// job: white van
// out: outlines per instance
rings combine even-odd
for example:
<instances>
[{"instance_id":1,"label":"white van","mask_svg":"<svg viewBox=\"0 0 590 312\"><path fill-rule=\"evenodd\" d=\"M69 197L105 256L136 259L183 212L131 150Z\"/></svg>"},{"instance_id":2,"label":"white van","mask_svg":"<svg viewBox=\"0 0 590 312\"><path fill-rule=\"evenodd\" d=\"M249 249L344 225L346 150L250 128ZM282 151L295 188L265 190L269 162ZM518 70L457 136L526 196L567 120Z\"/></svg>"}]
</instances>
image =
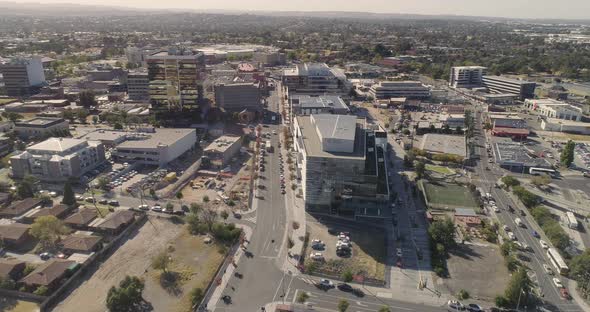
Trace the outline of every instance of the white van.
<instances>
[{"instance_id":1,"label":"white van","mask_svg":"<svg viewBox=\"0 0 590 312\"><path fill-rule=\"evenodd\" d=\"M517 225L521 227L524 227L524 224L520 218L517 218L514 220Z\"/></svg>"}]
</instances>

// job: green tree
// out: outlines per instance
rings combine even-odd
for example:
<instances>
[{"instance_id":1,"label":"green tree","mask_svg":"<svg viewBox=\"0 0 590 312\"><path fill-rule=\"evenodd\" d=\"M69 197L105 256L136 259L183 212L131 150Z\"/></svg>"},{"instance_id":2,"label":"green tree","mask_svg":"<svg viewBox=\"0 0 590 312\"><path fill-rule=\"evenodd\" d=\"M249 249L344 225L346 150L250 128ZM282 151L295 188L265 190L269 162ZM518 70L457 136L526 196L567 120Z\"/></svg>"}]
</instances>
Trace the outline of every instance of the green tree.
<instances>
[{"instance_id":1,"label":"green tree","mask_svg":"<svg viewBox=\"0 0 590 312\"><path fill-rule=\"evenodd\" d=\"M199 214L202 209L202 208L198 203L192 202L194 203L191 203L189 208L190 212L190 213L195 214Z\"/></svg>"},{"instance_id":2,"label":"green tree","mask_svg":"<svg viewBox=\"0 0 590 312\"><path fill-rule=\"evenodd\" d=\"M76 204L76 200L75 195L70 182L68 180L64 185L63 196L62 203L69 206L72 206Z\"/></svg>"},{"instance_id":3,"label":"green tree","mask_svg":"<svg viewBox=\"0 0 590 312\"><path fill-rule=\"evenodd\" d=\"M514 272L504 293L504 296L508 302L509 306L515 307L520 300L521 307L522 306L526 305L531 289L532 283L529 277L528 277L526 269L521 267L515 272Z\"/></svg>"},{"instance_id":4,"label":"green tree","mask_svg":"<svg viewBox=\"0 0 590 312\"><path fill-rule=\"evenodd\" d=\"M17 113L12 112L8 112L6 116L7 119L14 123L15 122L24 118L23 116Z\"/></svg>"},{"instance_id":5,"label":"green tree","mask_svg":"<svg viewBox=\"0 0 590 312\"><path fill-rule=\"evenodd\" d=\"M350 305L348 301L343 299L339 301L338 306L338 310L339 312L343 312L347 311Z\"/></svg>"},{"instance_id":6,"label":"green tree","mask_svg":"<svg viewBox=\"0 0 590 312\"><path fill-rule=\"evenodd\" d=\"M29 198L34 196L35 185L38 183L38 179L33 176L29 175L26 175L17 185L16 193L18 198L22 199Z\"/></svg>"},{"instance_id":7,"label":"green tree","mask_svg":"<svg viewBox=\"0 0 590 312\"><path fill-rule=\"evenodd\" d=\"M571 261L569 265L570 269L570 276L578 282L578 287L582 295L586 298L590 298L590 250L587 250L583 253L574 257Z\"/></svg>"},{"instance_id":8,"label":"green tree","mask_svg":"<svg viewBox=\"0 0 590 312\"><path fill-rule=\"evenodd\" d=\"M166 251L163 251L154 256L152 260L152 268L156 269L157 270L162 270L163 274L168 272L168 268L170 264L171 260L170 256L168 255Z\"/></svg>"},{"instance_id":9,"label":"green tree","mask_svg":"<svg viewBox=\"0 0 590 312\"><path fill-rule=\"evenodd\" d=\"M84 109L77 109L75 112L76 116L79 120L82 123L86 123L86 120L89 115L89 114L88 110Z\"/></svg>"},{"instance_id":10,"label":"green tree","mask_svg":"<svg viewBox=\"0 0 590 312\"><path fill-rule=\"evenodd\" d=\"M455 227L453 222L450 218L446 218L443 220L439 220L432 223L428 229L429 234L431 238L435 243L439 243L443 245L446 251L455 246Z\"/></svg>"},{"instance_id":11,"label":"green tree","mask_svg":"<svg viewBox=\"0 0 590 312\"><path fill-rule=\"evenodd\" d=\"M501 180L506 186L511 187L517 186L520 185L520 181L516 178L508 175L501 178Z\"/></svg>"},{"instance_id":12,"label":"green tree","mask_svg":"<svg viewBox=\"0 0 590 312\"><path fill-rule=\"evenodd\" d=\"M123 312L138 311L140 310L140 306L143 302L142 293L144 289L145 285L143 280L134 276L127 276L120 282L119 287L111 287L108 293L106 301L107 301L107 308L112 312Z\"/></svg>"},{"instance_id":13,"label":"green tree","mask_svg":"<svg viewBox=\"0 0 590 312\"><path fill-rule=\"evenodd\" d=\"M97 124L99 120L99 117L95 115L94 116L93 114L92 119L93 124Z\"/></svg>"},{"instance_id":14,"label":"green tree","mask_svg":"<svg viewBox=\"0 0 590 312\"><path fill-rule=\"evenodd\" d=\"M539 203L540 198L536 195L525 189L524 187L520 186L514 186L512 189L513 192L521 201L527 208L531 208L535 206Z\"/></svg>"},{"instance_id":15,"label":"green tree","mask_svg":"<svg viewBox=\"0 0 590 312\"><path fill-rule=\"evenodd\" d=\"M44 296L48 294L49 289L45 286L39 286L33 293L33 294L41 296Z\"/></svg>"},{"instance_id":16,"label":"green tree","mask_svg":"<svg viewBox=\"0 0 590 312\"><path fill-rule=\"evenodd\" d=\"M0 276L0 287L1 289L14 290L16 289L16 282L12 279L8 277L2 278Z\"/></svg>"},{"instance_id":17,"label":"green tree","mask_svg":"<svg viewBox=\"0 0 590 312\"><path fill-rule=\"evenodd\" d=\"M563 166L569 167L573 161L574 160L574 156L575 142L571 140L569 140L563 150L560 157L560 161Z\"/></svg>"},{"instance_id":18,"label":"green tree","mask_svg":"<svg viewBox=\"0 0 590 312\"><path fill-rule=\"evenodd\" d=\"M341 279L346 283L352 282L353 278L353 273L349 270L347 270L343 272L341 276Z\"/></svg>"},{"instance_id":19,"label":"green tree","mask_svg":"<svg viewBox=\"0 0 590 312\"><path fill-rule=\"evenodd\" d=\"M226 210L222 210L224 211L221 211L220 215L223 220L226 221L228 219L229 215L229 214Z\"/></svg>"},{"instance_id":20,"label":"green tree","mask_svg":"<svg viewBox=\"0 0 590 312\"><path fill-rule=\"evenodd\" d=\"M380 312L391 312L390 308L387 306L383 306L377 311Z\"/></svg>"},{"instance_id":21,"label":"green tree","mask_svg":"<svg viewBox=\"0 0 590 312\"><path fill-rule=\"evenodd\" d=\"M109 184L110 183L108 178L104 177L99 177L96 185L99 189L106 190Z\"/></svg>"},{"instance_id":22,"label":"green tree","mask_svg":"<svg viewBox=\"0 0 590 312\"><path fill-rule=\"evenodd\" d=\"M302 291L298 293L297 299L296 299L298 303L302 303L306 302L309 297L309 294L307 292L303 291Z\"/></svg>"},{"instance_id":23,"label":"green tree","mask_svg":"<svg viewBox=\"0 0 590 312\"><path fill-rule=\"evenodd\" d=\"M87 108L91 106L96 106L97 104L94 91L90 90L84 90L79 93L79 101L80 105Z\"/></svg>"},{"instance_id":24,"label":"green tree","mask_svg":"<svg viewBox=\"0 0 590 312\"><path fill-rule=\"evenodd\" d=\"M61 235L64 235L70 232L70 229L64 225L63 221L55 217L56 216L43 216L36 218L31 227L29 233L34 237L40 240L43 245L47 248L53 247L58 240Z\"/></svg>"},{"instance_id":25,"label":"green tree","mask_svg":"<svg viewBox=\"0 0 590 312\"><path fill-rule=\"evenodd\" d=\"M550 184L551 182L551 177L547 175L538 175L540 176L535 176L532 178L531 179L531 184L532 184L537 187L544 187Z\"/></svg>"},{"instance_id":26,"label":"green tree","mask_svg":"<svg viewBox=\"0 0 590 312\"><path fill-rule=\"evenodd\" d=\"M422 179L424 177L425 171L425 163L422 161L417 161L415 165L415 171L418 179Z\"/></svg>"},{"instance_id":27,"label":"green tree","mask_svg":"<svg viewBox=\"0 0 590 312\"><path fill-rule=\"evenodd\" d=\"M182 207L182 205L183 193L180 191L176 193L175 196L179 201L180 206Z\"/></svg>"},{"instance_id":28,"label":"green tree","mask_svg":"<svg viewBox=\"0 0 590 312\"><path fill-rule=\"evenodd\" d=\"M196 306L197 305L203 300L204 296L204 292L202 288L196 287L192 289L190 293L190 297L192 306Z\"/></svg>"}]
</instances>

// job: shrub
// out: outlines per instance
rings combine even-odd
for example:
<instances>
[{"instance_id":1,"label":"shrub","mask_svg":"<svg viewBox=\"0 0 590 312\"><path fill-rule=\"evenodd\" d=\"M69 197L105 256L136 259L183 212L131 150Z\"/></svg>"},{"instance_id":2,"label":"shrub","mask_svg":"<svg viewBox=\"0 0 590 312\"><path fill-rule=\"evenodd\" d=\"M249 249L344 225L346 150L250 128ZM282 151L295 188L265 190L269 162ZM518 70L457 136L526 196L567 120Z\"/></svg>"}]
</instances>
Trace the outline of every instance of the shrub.
<instances>
[{"instance_id":1,"label":"shrub","mask_svg":"<svg viewBox=\"0 0 590 312\"><path fill-rule=\"evenodd\" d=\"M306 302L309 297L309 295L304 291L303 291L299 293L296 300L297 300L298 303L302 303Z\"/></svg>"},{"instance_id":2,"label":"shrub","mask_svg":"<svg viewBox=\"0 0 590 312\"><path fill-rule=\"evenodd\" d=\"M347 283L352 281L353 279L353 275L351 271L349 270L347 270L342 273L341 278L343 281Z\"/></svg>"},{"instance_id":3,"label":"shrub","mask_svg":"<svg viewBox=\"0 0 590 312\"><path fill-rule=\"evenodd\" d=\"M464 289L461 289L458 294L458 299L463 300L469 299L470 297L470 295L468 291Z\"/></svg>"},{"instance_id":4,"label":"shrub","mask_svg":"<svg viewBox=\"0 0 590 312\"><path fill-rule=\"evenodd\" d=\"M196 287L197 288L193 288L190 293L190 297L192 305L194 306L200 303L204 297L204 292L202 288Z\"/></svg>"}]
</instances>

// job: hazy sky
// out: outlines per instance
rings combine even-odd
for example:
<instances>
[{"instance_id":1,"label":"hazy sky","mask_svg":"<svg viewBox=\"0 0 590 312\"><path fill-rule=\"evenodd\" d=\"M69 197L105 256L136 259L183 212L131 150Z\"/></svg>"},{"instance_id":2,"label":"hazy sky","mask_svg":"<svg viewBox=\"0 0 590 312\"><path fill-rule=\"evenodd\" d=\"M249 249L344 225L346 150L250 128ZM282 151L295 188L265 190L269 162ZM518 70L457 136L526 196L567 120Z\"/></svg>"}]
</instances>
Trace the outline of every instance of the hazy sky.
<instances>
[{"instance_id":1,"label":"hazy sky","mask_svg":"<svg viewBox=\"0 0 590 312\"><path fill-rule=\"evenodd\" d=\"M352 11L395 13L446 14L511 17L538 18L573 18L590 19L590 0L451 0L211 0L207 1L199 0L93 0L7 0L17 2L58 3L70 3L108 5L113 5L144 8L179 8L202 9L254 10L291 11Z\"/></svg>"}]
</instances>

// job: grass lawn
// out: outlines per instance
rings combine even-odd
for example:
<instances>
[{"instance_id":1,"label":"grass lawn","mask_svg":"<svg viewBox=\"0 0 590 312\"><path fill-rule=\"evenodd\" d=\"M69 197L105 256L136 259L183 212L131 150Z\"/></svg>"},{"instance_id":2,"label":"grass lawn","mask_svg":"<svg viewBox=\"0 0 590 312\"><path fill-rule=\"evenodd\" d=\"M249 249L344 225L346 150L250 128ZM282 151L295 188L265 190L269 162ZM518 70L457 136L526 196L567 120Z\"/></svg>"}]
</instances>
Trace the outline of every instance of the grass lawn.
<instances>
[{"instance_id":1,"label":"grass lawn","mask_svg":"<svg viewBox=\"0 0 590 312\"><path fill-rule=\"evenodd\" d=\"M14 101L16 101L16 99L12 98L1 98L0 101L0 105L4 105Z\"/></svg>"},{"instance_id":2,"label":"grass lawn","mask_svg":"<svg viewBox=\"0 0 590 312\"><path fill-rule=\"evenodd\" d=\"M425 170L433 171L442 174L451 174L455 173L455 171L448 168L448 167L426 164L425 168L427 169Z\"/></svg>"},{"instance_id":3,"label":"grass lawn","mask_svg":"<svg viewBox=\"0 0 590 312\"><path fill-rule=\"evenodd\" d=\"M474 197L466 187L450 184L441 184L423 183L428 201L432 205L439 205L460 206L466 208L477 208L478 206Z\"/></svg>"},{"instance_id":4,"label":"grass lawn","mask_svg":"<svg viewBox=\"0 0 590 312\"><path fill-rule=\"evenodd\" d=\"M0 298L0 311L7 312L35 312L39 310L39 305L33 302L20 300L16 300L11 298Z\"/></svg>"}]
</instances>

